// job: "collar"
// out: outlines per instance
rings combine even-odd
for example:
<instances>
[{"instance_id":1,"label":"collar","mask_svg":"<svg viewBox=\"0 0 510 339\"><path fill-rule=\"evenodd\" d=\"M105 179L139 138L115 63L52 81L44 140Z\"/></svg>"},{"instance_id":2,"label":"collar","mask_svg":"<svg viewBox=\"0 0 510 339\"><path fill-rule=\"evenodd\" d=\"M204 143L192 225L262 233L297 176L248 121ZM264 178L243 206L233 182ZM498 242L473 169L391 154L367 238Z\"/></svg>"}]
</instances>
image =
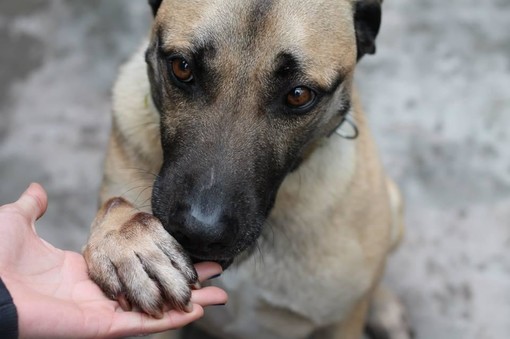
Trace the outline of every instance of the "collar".
<instances>
[{"instance_id":1,"label":"collar","mask_svg":"<svg viewBox=\"0 0 510 339\"><path fill-rule=\"evenodd\" d=\"M335 134L345 139L352 140L356 139L359 135L359 131L355 123L352 119L351 108L350 103L345 110L345 108L339 110L338 114L340 117L340 121L331 131L327 136L328 137Z\"/></svg>"},{"instance_id":2,"label":"collar","mask_svg":"<svg viewBox=\"0 0 510 339\"><path fill-rule=\"evenodd\" d=\"M346 115L347 116L342 117L342 119L335 129L334 130L329 136L334 133L335 134L345 139L352 140L356 139L359 135L359 131L355 123ZM348 129L352 130L350 132L346 132L344 128L341 127L346 127L348 124Z\"/></svg>"}]
</instances>

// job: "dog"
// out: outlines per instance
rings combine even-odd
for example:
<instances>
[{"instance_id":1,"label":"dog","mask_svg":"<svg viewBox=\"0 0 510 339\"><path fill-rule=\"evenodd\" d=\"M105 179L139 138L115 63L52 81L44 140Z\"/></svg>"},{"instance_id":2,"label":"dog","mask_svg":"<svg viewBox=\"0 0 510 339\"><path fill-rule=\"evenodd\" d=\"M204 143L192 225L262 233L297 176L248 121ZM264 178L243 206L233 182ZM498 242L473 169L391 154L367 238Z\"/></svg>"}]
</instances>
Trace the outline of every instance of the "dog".
<instances>
[{"instance_id":1,"label":"dog","mask_svg":"<svg viewBox=\"0 0 510 339\"><path fill-rule=\"evenodd\" d=\"M228 269L215 283L229 292L229 304L209 311L196 325L218 338L293 338L360 338L367 322L370 335L377 338L409 338L401 306L393 295L379 286L388 254L397 246L403 234L402 201L397 186L385 175L352 82L357 63L365 54L373 54L381 20L381 0L189 0L149 0L155 19L149 39L122 69L113 94L113 120L100 196L101 204L84 251L91 278L113 299L129 303L155 317L161 316L165 304L186 311L190 301L191 289L198 282L193 262L214 261Z\"/></svg>"}]
</instances>

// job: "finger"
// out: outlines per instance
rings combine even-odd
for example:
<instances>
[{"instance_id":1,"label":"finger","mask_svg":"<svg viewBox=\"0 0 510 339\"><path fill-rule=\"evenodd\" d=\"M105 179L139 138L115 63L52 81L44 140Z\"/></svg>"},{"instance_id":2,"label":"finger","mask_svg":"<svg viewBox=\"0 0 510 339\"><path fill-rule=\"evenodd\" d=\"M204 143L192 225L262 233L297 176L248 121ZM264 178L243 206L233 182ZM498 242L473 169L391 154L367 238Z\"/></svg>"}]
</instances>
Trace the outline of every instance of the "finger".
<instances>
[{"instance_id":1,"label":"finger","mask_svg":"<svg viewBox=\"0 0 510 339\"><path fill-rule=\"evenodd\" d=\"M219 275L223 272L222 267L218 263L210 262L204 262L200 263L194 264L197 272L199 276L199 282L203 282Z\"/></svg>"},{"instance_id":2,"label":"finger","mask_svg":"<svg viewBox=\"0 0 510 339\"><path fill-rule=\"evenodd\" d=\"M138 312L120 312L115 315L112 325L109 330L104 336L118 337L144 335L177 329L197 320L203 316L204 312L203 308L199 305L194 305L193 310L189 313L181 312L173 310L166 312L161 319L156 319L146 314Z\"/></svg>"},{"instance_id":3,"label":"finger","mask_svg":"<svg viewBox=\"0 0 510 339\"><path fill-rule=\"evenodd\" d=\"M227 303L228 297L227 293L223 290L217 287L213 286L209 286L201 289L192 291L192 297L191 299L192 303L201 305L202 307L216 305L223 305Z\"/></svg>"},{"instance_id":4,"label":"finger","mask_svg":"<svg viewBox=\"0 0 510 339\"><path fill-rule=\"evenodd\" d=\"M32 221L32 222L41 217L45 212L47 208L47 195L45 191L42 186L36 183L32 183L28 188L14 204L14 205L20 209L22 216Z\"/></svg>"}]
</instances>

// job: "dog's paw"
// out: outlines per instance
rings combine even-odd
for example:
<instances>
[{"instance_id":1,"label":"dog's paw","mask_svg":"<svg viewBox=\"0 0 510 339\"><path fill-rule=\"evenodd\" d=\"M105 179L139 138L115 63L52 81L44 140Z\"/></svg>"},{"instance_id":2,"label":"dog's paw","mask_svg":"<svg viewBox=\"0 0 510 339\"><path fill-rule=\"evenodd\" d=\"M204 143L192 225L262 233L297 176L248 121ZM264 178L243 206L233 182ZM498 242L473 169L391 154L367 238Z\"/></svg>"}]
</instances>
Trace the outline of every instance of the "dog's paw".
<instances>
[{"instance_id":1,"label":"dog's paw","mask_svg":"<svg viewBox=\"0 0 510 339\"><path fill-rule=\"evenodd\" d=\"M107 202L99 212L92 226L92 233L84 252L91 279L96 282L107 296L118 301L124 309L137 308L155 317L161 317L164 310L169 307L188 311L191 297L191 287L197 284L198 278L191 260L174 238L165 231L159 220L150 214L137 211L134 207L122 198L113 198Z\"/></svg>"}]
</instances>

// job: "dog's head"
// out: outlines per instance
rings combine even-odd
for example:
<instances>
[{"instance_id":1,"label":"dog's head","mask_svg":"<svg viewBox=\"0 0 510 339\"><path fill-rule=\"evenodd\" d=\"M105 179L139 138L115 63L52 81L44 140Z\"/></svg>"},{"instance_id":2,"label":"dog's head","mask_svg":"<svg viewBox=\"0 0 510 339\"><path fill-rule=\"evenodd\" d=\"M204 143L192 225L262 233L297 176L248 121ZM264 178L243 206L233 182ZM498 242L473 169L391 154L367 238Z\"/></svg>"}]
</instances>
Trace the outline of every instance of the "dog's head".
<instances>
[{"instance_id":1,"label":"dog's head","mask_svg":"<svg viewBox=\"0 0 510 339\"><path fill-rule=\"evenodd\" d=\"M355 65L362 55L375 52L374 41L380 25L380 0L220 0L161 1L150 0L155 17L151 42L146 54L153 101L160 114L161 138L163 148L164 162L153 188L152 205L154 213L169 231L196 260L212 260L226 263L255 242L272 207L279 187L286 175L298 167L315 142L331 133L342 120L350 105L351 85Z\"/></svg>"}]
</instances>

